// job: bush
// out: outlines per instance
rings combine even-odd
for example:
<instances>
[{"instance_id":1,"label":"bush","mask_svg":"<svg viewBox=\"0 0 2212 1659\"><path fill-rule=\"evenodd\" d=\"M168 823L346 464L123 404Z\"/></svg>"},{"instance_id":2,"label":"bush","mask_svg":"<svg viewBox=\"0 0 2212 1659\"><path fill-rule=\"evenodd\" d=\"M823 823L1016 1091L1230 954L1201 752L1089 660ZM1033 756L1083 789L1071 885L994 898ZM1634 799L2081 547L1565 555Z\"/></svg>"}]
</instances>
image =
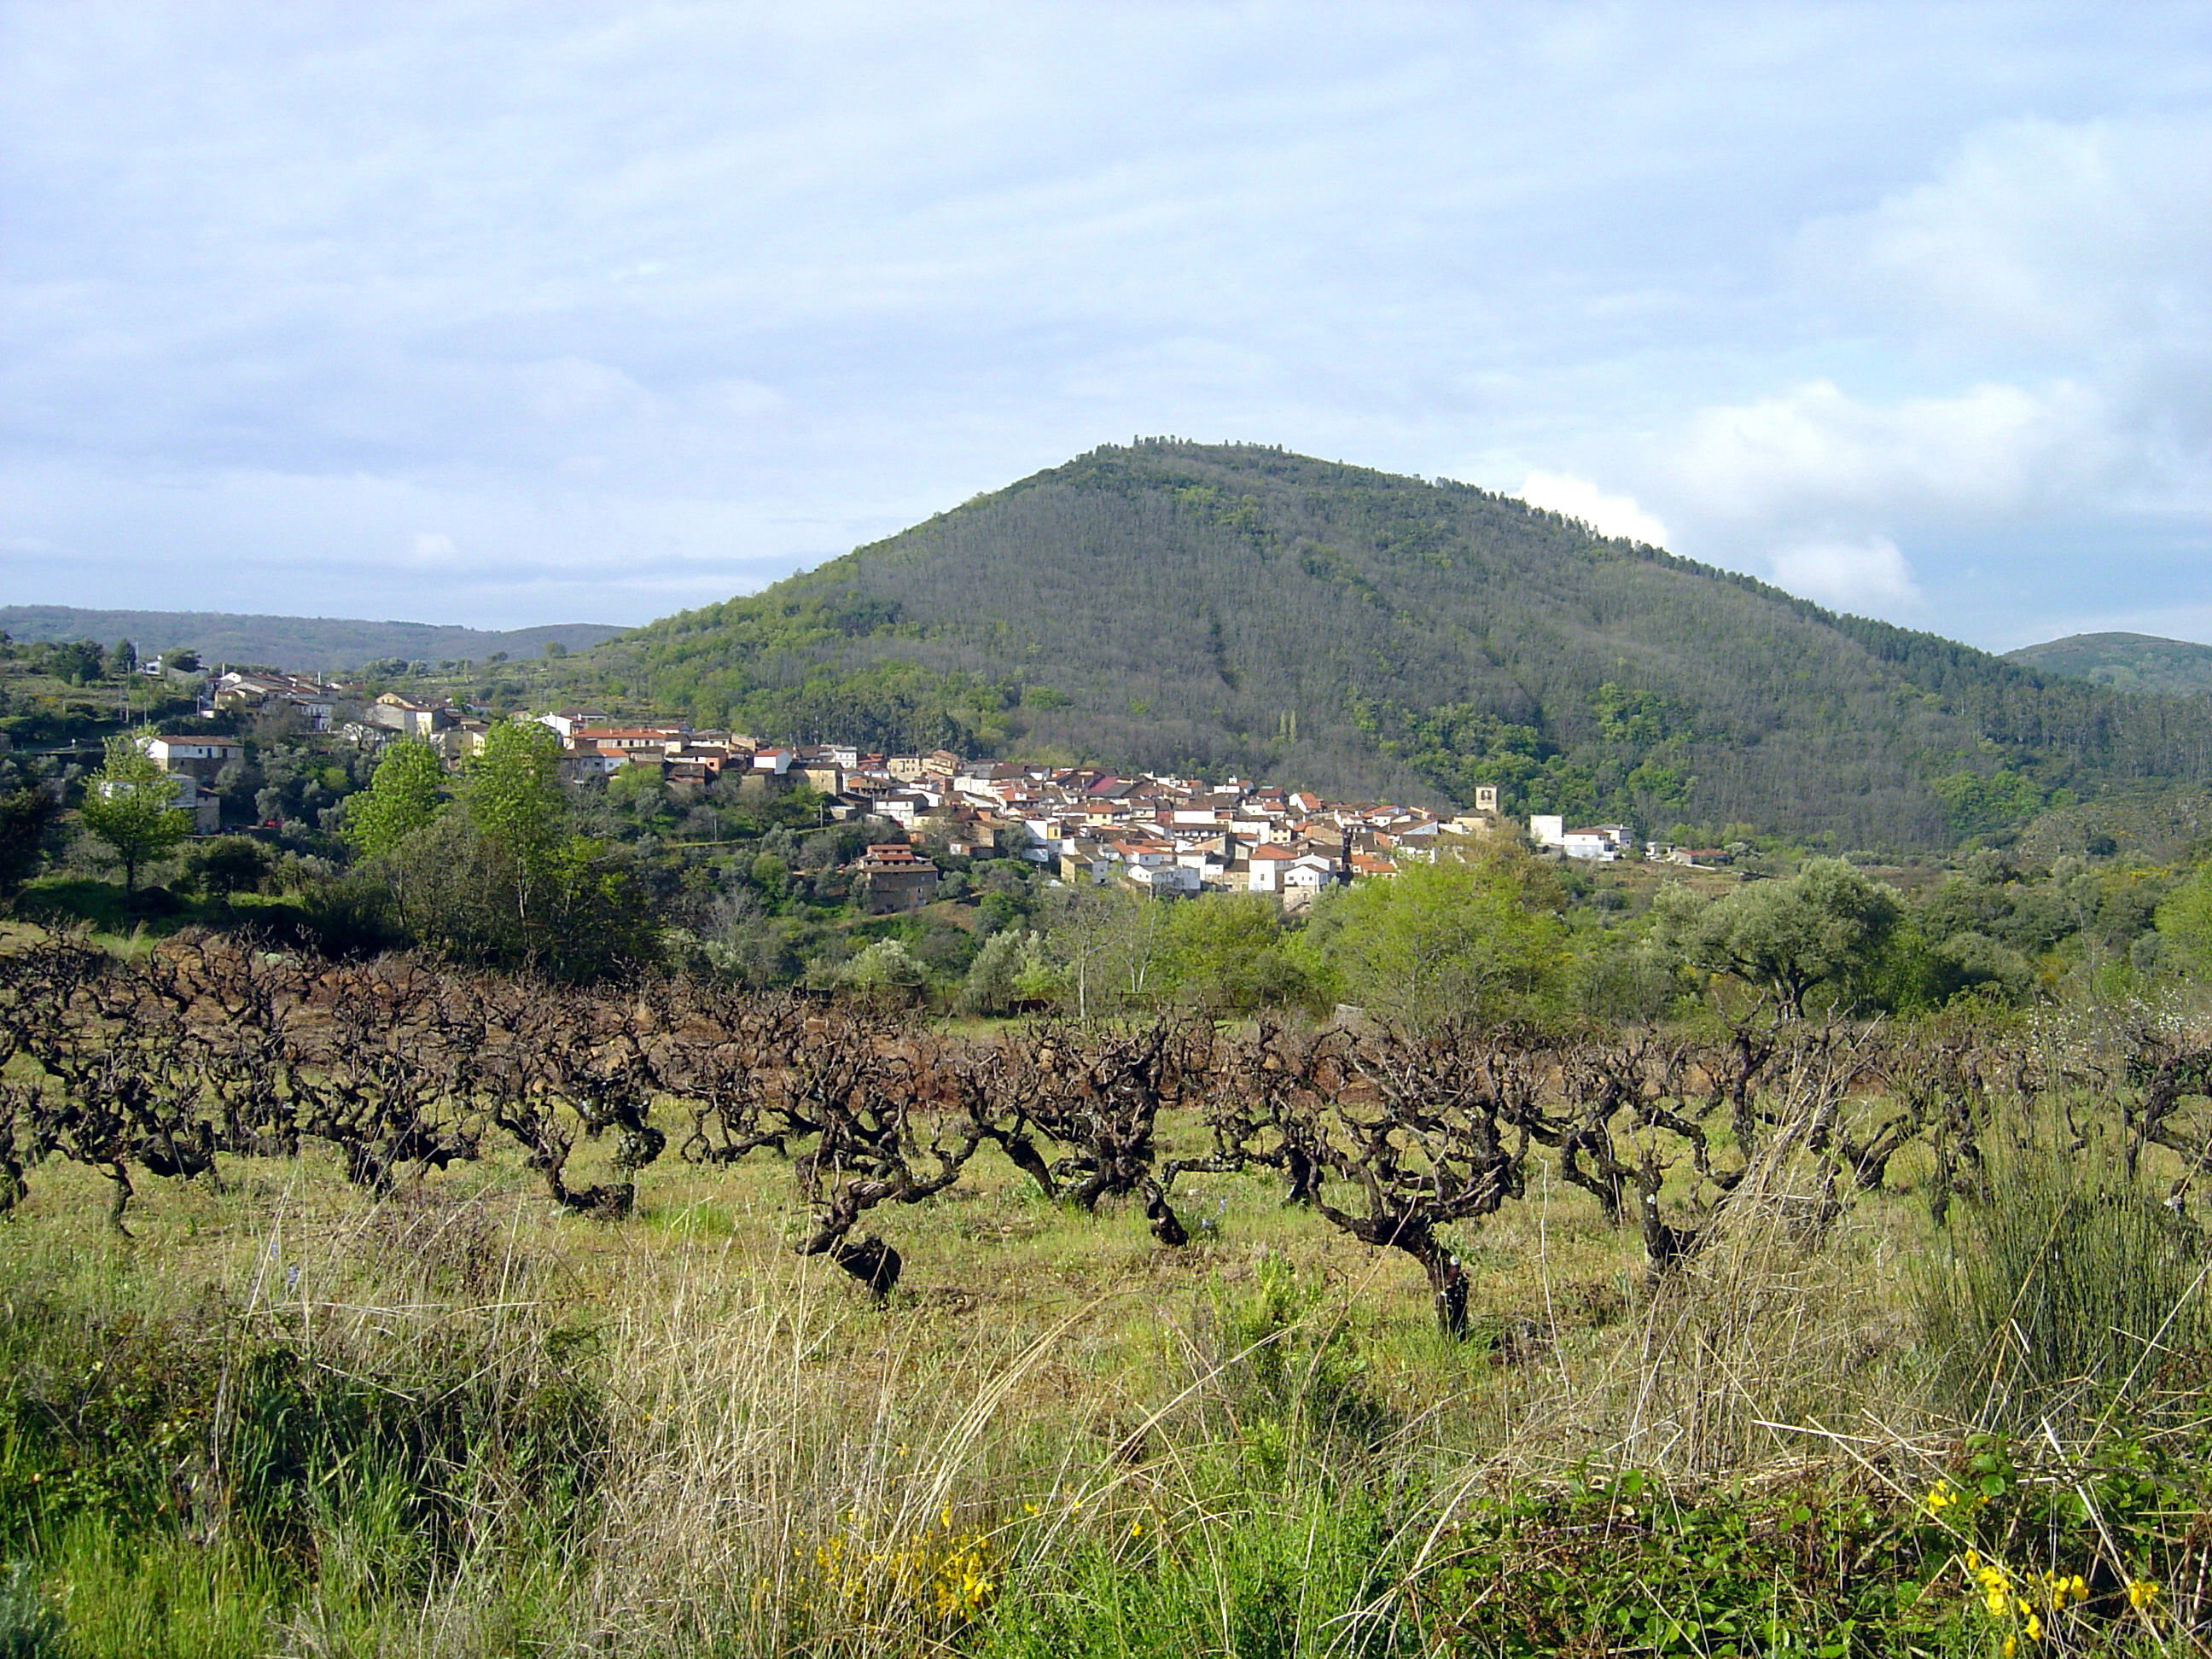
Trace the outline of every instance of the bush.
<instances>
[{"instance_id":1,"label":"bush","mask_svg":"<svg viewBox=\"0 0 2212 1659\"><path fill-rule=\"evenodd\" d=\"M58 1613L46 1602L39 1588L36 1573L29 1562L11 1562L0 1568L0 1659L46 1659L46 1656L60 1654L63 1622Z\"/></svg>"},{"instance_id":2,"label":"bush","mask_svg":"<svg viewBox=\"0 0 2212 1659\"><path fill-rule=\"evenodd\" d=\"M2130 1179L2117 1146L2101 1137L2078 1149L2060 1148L2046 1139L1987 1140L1989 1202L1954 1211L1954 1255L1922 1291L1921 1317L1943 1398L1962 1419L1994 1429L2029 1428L2047 1419L2079 1424L2105 1414L2148 1407L2174 1361L2212 1346L2203 1273L2209 1242L2193 1224L2160 1201L2147 1179Z\"/></svg>"},{"instance_id":3,"label":"bush","mask_svg":"<svg viewBox=\"0 0 2212 1659\"><path fill-rule=\"evenodd\" d=\"M189 890L210 896L226 896L242 891L258 891L275 872L275 861L266 848L248 836L222 836L191 844L184 856L184 884Z\"/></svg>"}]
</instances>

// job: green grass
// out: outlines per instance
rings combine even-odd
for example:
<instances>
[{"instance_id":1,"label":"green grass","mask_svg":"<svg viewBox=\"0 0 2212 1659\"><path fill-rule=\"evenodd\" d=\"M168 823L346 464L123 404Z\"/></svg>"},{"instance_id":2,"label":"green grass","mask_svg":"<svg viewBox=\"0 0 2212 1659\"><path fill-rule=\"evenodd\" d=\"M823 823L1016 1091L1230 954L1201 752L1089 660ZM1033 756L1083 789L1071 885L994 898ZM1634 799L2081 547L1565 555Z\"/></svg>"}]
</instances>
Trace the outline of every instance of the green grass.
<instances>
[{"instance_id":1,"label":"green grass","mask_svg":"<svg viewBox=\"0 0 2212 1659\"><path fill-rule=\"evenodd\" d=\"M0 1237L0 1557L31 1566L0 1598L0 1656L14 1628L41 1654L1239 1655L1992 1653L2021 1614L1993 1620L1962 1562L1967 1547L2015 1574L2081 1572L2086 1604L2041 1613L2077 1651L2193 1651L2172 1634L2204 1542L2174 1517L2212 1510L2204 1412L2168 1371L2154 1407L2007 1438L1969 1439L1955 1381L1974 1340L1925 1325L1924 1276L1903 1264L1941 1249L1917 1193L1878 1194L1810 1247L1756 1205L1660 1293L1645 1290L1636 1243L1539 1170L1528 1199L1458 1241L1477 1269L1475 1342L1441 1339L1418 1270L1284 1209L1262 1178L1200 1178L1177 1197L1198 1242L1164 1252L1127 1208L1080 1217L986 1159L941 1199L877 1217L910 1265L887 1307L872 1309L824 1264L790 1255L791 1170L769 1159L708 1172L665 1159L642 1173L640 1214L614 1225L556 1214L519 1167L460 1168L373 1204L315 1159L231 1164L225 1188L148 1183L131 1246L104 1234L97 1176L49 1164ZM2037 1225L2025 1200L1960 1225L1960 1246L2004 1260L1988 1228ZM2163 1587L2146 1626L2125 1596L2130 1577ZM1968 1504L1929 1505L1944 1482Z\"/></svg>"}]
</instances>

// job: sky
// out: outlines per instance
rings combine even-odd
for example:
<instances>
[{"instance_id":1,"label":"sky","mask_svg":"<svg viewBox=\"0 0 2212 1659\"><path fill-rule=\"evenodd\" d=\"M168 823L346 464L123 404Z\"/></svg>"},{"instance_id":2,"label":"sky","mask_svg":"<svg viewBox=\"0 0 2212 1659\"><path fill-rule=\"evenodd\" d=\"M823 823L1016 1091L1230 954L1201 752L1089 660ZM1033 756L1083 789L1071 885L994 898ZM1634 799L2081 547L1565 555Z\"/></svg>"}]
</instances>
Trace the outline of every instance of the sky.
<instances>
[{"instance_id":1,"label":"sky","mask_svg":"<svg viewBox=\"0 0 2212 1659\"><path fill-rule=\"evenodd\" d=\"M2118 629L2212 641L2212 4L1437 3L0 3L0 602L352 616L510 627L570 620L632 623L750 590L1097 447L1145 434L1250 442L1502 490L1837 606L2002 649L2075 632Z\"/></svg>"}]
</instances>

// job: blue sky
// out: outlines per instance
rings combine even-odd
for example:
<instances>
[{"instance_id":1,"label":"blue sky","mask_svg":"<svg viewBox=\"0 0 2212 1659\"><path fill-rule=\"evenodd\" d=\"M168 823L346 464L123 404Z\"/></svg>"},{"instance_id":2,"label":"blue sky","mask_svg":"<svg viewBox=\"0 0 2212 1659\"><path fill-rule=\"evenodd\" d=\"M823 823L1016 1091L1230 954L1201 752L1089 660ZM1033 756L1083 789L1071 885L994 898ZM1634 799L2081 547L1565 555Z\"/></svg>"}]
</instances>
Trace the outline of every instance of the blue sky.
<instances>
[{"instance_id":1,"label":"blue sky","mask_svg":"<svg viewBox=\"0 0 2212 1659\"><path fill-rule=\"evenodd\" d=\"M0 3L0 591L11 601L404 617L489 625L646 618L750 589L1097 445L1143 433L1243 440L1507 490L1837 605L1998 647L2106 627L2212 640L2212 6L2176 5L1000 3L224 5Z\"/></svg>"}]
</instances>

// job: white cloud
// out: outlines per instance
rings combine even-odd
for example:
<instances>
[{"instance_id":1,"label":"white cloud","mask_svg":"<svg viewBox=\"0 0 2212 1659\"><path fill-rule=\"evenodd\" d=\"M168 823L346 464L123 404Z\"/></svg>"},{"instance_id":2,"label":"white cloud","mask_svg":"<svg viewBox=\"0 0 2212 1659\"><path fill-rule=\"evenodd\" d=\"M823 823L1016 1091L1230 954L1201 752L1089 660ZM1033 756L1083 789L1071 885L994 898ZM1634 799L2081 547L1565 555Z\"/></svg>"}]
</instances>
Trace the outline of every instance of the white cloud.
<instances>
[{"instance_id":1,"label":"white cloud","mask_svg":"<svg viewBox=\"0 0 2212 1659\"><path fill-rule=\"evenodd\" d=\"M458 550L453 538L443 533L425 532L416 533L404 562L418 568L427 568L449 564L458 557Z\"/></svg>"},{"instance_id":2,"label":"white cloud","mask_svg":"<svg viewBox=\"0 0 2212 1659\"><path fill-rule=\"evenodd\" d=\"M1911 398L1885 404L1862 401L1822 379L1749 404L1710 407L1693 416L1677 458L1682 489L1705 517L1774 525L1881 520L1912 512L1991 516L2025 510L2109 483L2134 460L2104 398L2093 388L2065 380L2035 387L1996 382L1976 385L1952 396Z\"/></svg>"},{"instance_id":3,"label":"white cloud","mask_svg":"<svg viewBox=\"0 0 2212 1659\"><path fill-rule=\"evenodd\" d=\"M1841 609L1862 610L1870 606L1918 604L1922 597L1905 558L1893 541L1876 535L1857 541L1814 541L1785 547L1774 554L1771 563L1773 581L1789 592Z\"/></svg>"},{"instance_id":4,"label":"white cloud","mask_svg":"<svg viewBox=\"0 0 2212 1659\"><path fill-rule=\"evenodd\" d=\"M783 411L787 400L775 388L750 380L734 378L719 381L706 389L701 401L710 413L744 421L758 419Z\"/></svg>"},{"instance_id":5,"label":"white cloud","mask_svg":"<svg viewBox=\"0 0 2212 1659\"><path fill-rule=\"evenodd\" d=\"M538 419L550 422L567 422L586 417L643 416L653 411L653 398L633 377L611 366L574 356L526 367L516 374L525 406Z\"/></svg>"},{"instance_id":6,"label":"white cloud","mask_svg":"<svg viewBox=\"0 0 2212 1659\"><path fill-rule=\"evenodd\" d=\"M1799 241L1799 263L1815 284L1850 294L1889 321L1901 320L1947 347L2035 346L2101 357L2204 336L2212 289L2212 116L2199 112L2064 124L2039 119L1999 121L1970 133L1937 175L1863 212L1821 218L1808 225Z\"/></svg>"},{"instance_id":7,"label":"white cloud","mask_svg":"<svg viewBox=\"0 0 2212 1659\"><path fill-rule=\"evenodd\" d=\"M1629 495L1605 494L1594 483L1573 475L1540 471L1531 471L1516 493L1528 503L1587 523L1601 534L1662 546L1668 544L1667 527Z\"/></svg>"}]
</instances>

